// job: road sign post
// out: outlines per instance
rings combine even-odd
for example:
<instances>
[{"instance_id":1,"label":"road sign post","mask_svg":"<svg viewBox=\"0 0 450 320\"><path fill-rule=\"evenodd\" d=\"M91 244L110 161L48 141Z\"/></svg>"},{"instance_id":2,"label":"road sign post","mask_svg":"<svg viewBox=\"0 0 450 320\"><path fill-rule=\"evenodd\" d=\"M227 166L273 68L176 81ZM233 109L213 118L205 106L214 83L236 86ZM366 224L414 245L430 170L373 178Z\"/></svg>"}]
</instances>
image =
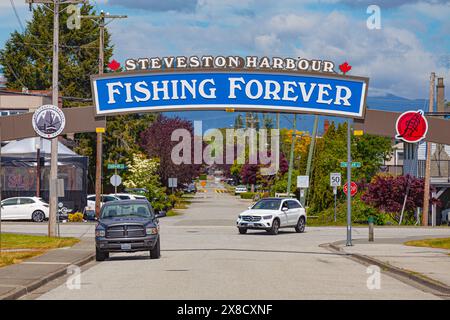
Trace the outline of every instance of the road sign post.
<instances>
[{"instance_id":1,"label":"road sign post","mask_svg":"<svg viewBox=\"0 0 450 320\"><path fill-rule=\"evenodd\" d=\"M337 201L337 187L335 187L337 186L333 187L334 201L334 222L337 222L337 215L336 211Z\"/></svg>"},{"instance_id":2,"label":"road sign post","mask_svg":"<svg viewBox=\"0 0 450 320\"><path fill-rule=\"evenodd\" d=\"M338 221L337 220L336 210L337 198L337 187L341 186L341 173L330 173L330 186L333 187L334 201L334 222Z\"/></svg>"}]
</instances>

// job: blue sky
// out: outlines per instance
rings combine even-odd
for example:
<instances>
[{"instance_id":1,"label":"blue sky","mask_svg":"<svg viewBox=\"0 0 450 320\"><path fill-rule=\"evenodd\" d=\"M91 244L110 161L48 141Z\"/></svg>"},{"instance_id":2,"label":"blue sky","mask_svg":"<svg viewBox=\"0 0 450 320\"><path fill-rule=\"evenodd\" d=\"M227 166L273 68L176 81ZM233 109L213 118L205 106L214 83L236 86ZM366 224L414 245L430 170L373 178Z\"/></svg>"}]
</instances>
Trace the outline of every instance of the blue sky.
<instances>
[{"instance_id":1,"label":"blue sky","mask_svg":"<svg viewBox=\"0 0 450 320\"><path fill-rule=\"evenodd\" d=\"M174 55L261 55L331 59L337 64L347 61L353 66L351 74L370 77L369 95L375 96L389 93L409 98L427 98L429 73L433 71L446 78L446 84L450 87L450 0L352 0L224 0L98 0L90 2L100 9L116 14L128 14L128 19L114 22L109 26L115 46L115 59L121 62L128 58ZM21 27L12 9L11 0L0 0L0 46L1 48L11 32ZM381 8L381 30L369 30L365 24L368 17L367 6L375 1ZM31 17L24 0L13 0L23 24Z\"/></svg>"}]
</instances>

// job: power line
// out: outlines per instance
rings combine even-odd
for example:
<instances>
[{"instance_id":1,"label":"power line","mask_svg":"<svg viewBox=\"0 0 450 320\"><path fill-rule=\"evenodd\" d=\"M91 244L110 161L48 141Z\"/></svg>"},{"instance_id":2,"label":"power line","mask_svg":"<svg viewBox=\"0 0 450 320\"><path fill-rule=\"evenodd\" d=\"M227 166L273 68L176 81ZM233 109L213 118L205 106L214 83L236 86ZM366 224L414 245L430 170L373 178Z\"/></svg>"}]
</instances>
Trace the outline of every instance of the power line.
<instances>
[{"instance_id":1,"label":"power line","mask_svg":"<svg viewBox=\"0 0 450 320\"><path fill-rule=\"evenodd\" d=\"M16 17L21 28L22 32L24 32L24 28L21 20L18 14L16 7L14 3L14 0L10 0L11 5Z\"/></svg>"}]
</instances>

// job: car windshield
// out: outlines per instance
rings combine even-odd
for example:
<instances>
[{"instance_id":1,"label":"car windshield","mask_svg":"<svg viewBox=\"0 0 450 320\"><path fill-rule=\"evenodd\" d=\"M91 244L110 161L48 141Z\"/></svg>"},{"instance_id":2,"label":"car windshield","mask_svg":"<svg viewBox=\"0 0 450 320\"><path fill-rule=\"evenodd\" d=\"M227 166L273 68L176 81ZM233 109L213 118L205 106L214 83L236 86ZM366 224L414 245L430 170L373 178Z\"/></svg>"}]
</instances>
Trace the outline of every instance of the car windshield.
<instances>
[{"instance_id":1,"label":"car windshield","mask_svg":"<svg viewBox=\"0 0 450 320\"><path fill-rule=\"evenodd\" d=\"M263 199L259 201L252 207L252 209L271 210L278 210L280 206L281 202L281 200L279 199Z\"/></svg>"},{"instance_id":2,"label":"car windshield","mask_svg":"<svg viewBox=\"0 0 450 320\"><path fill-rule=\"evenodd\" d=\"M118 218L130 217L134 217L151 218L153 214L147 205L143 203L138 204L121 204L107 205L103 207L101 215L101 219L106 219L120 217Z\"/></svg>"}]
</instances>

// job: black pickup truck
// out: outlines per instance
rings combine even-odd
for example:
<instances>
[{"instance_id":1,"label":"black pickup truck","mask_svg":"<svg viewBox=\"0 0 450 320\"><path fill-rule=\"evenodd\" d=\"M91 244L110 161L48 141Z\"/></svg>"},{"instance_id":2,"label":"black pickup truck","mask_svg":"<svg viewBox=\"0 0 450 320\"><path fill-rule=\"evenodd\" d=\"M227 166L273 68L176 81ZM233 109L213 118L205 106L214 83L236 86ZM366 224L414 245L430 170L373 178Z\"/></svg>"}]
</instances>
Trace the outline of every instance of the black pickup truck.
<instances>
[{"instance_id":1,"label":"black pickup truck","mask_svg":"<svg viewBox=\"0 0 450 320\"><path fill-rule=\"evenodd\" d=\"M100 216L95 230L96 258L97 261L102 261L109 258L109 252L126 252L149 251L151 260L160 258L160 240L158 215L155 215L154 211L150 203L146 200L123 200L121 201L112 201L104 204L101 210Z\"/></svg>"}]
</instances>

